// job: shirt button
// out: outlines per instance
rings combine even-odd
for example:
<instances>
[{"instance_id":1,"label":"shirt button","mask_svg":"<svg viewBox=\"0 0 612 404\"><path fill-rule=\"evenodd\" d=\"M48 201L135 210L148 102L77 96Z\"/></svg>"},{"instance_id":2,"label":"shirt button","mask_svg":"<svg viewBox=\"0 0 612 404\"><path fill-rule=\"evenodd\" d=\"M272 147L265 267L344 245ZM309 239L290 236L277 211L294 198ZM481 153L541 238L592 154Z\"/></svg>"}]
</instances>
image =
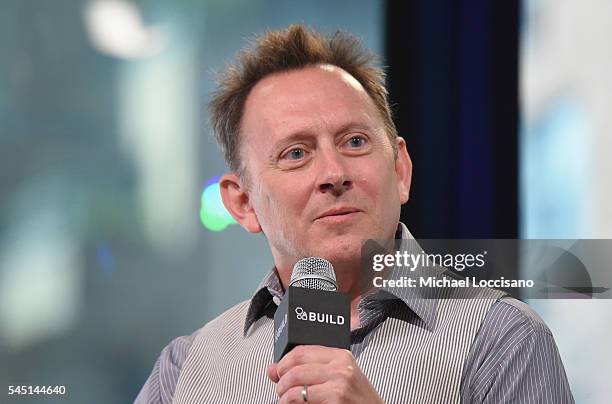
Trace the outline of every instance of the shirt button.
<instances>
[{"instance_id":1,"label":"shirt button","mask_svg":"<svg viewBox=\"0 0 612 404\"><path fill-rule=\"evenodd\" d=\"M272 296L274 297L272 299L274 303L278 306L280 305L281 299L277 296Z\"/></svg>"}]
</instances>

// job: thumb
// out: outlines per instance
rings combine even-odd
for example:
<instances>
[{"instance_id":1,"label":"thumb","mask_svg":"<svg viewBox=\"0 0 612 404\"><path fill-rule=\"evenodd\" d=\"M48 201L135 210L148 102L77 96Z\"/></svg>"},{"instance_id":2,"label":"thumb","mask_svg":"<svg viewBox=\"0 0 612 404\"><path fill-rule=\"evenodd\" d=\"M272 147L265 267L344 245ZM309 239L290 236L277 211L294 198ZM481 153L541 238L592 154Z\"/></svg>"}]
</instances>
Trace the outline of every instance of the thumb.
<instances>
[{"instance_id":1,"label":"thumb","mask_svg":"<svg viewBox=\"0 0 612 404\"><path fill-rule=\"evenodd\" d=\"M280 378L279 378L277 369L277 365L276 363L272 363L267 366L267 375L272 382L276 383L278 382Z\"/></svg>"}]
</instances>

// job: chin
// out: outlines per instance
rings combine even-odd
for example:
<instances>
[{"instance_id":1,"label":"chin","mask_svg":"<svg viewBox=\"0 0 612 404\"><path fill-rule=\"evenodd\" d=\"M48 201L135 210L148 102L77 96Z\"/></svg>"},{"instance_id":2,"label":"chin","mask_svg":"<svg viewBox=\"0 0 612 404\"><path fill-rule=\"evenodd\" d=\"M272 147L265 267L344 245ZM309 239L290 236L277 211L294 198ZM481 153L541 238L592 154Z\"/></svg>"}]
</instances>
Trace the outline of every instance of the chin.
<instances>
[{"instance_id":1,"label":"chin","mask_svg":"<svg viewBox=\"0 0 612 404\"><path fill-rule=\"evenodd\" d=\"M318 256L324 258L337 265L343 265L356 263L360 263L361 259L362 240L354 241L345 240L341 243L338 243L332 246L327 246L327 248L318 248Z\"/></svg>"}]
</instances>

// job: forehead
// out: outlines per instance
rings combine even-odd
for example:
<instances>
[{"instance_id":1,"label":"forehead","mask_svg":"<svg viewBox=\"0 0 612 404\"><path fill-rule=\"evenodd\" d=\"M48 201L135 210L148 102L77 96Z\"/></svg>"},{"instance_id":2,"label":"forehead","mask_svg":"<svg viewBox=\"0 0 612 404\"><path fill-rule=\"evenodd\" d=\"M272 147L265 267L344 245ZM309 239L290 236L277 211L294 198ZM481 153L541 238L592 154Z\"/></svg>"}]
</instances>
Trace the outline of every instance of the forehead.
<instances>
[{"instance_id":1,"label":"forehead","mask_svg":"<svg viewBox=\"0 0 612 404\"><path fill-rule=\"evenodd\" d=\"M253 88L246 101L241 130L247 145L256 140L259 134L265 134L269 141L298 132L310 130L333 130L335 126L341 126L354 123L364 125L379 126L381 122L373 102L361 84L352 76L338 67L329 65L319 65L271 75L263 79Z\"/></svg>"}]
</instances>

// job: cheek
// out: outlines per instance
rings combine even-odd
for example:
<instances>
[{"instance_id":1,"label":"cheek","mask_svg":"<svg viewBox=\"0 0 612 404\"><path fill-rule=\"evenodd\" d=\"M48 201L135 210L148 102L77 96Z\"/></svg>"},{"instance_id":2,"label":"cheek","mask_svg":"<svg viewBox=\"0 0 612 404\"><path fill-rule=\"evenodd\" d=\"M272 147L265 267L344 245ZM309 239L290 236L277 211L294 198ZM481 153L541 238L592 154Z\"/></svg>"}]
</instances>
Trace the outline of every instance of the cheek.
<instances>
[{"instance_id":1,"label":"cheek","mask_svg":"<svg viewBox=\"0 0 612 404\"><path fill-rule=\"evenodd\" d=\"M258 208L264 216L263 220L270 223L283 224L287 222L294 223L293 219L303 211L307 200L307 193L304 189L304 181L287 179L286 181L279 181L265 185L265 187L269 192L262 193L259 199Z\"/></svg>"},{"instance_id":2,"label":"cheek","mask_svg":"<svg viewBox=\"0 0 612 404\"><path fill-rule=\"evenodd\" d=\"M376 199L385 203L394 202L394 198L398 194L397 185L395 178L394 171L390 171L389 167L387 166L378 165L370 170L366 176L365 174L362 180L362 185L368 194L373 196Z\"/></svg>"}]
</instances>

